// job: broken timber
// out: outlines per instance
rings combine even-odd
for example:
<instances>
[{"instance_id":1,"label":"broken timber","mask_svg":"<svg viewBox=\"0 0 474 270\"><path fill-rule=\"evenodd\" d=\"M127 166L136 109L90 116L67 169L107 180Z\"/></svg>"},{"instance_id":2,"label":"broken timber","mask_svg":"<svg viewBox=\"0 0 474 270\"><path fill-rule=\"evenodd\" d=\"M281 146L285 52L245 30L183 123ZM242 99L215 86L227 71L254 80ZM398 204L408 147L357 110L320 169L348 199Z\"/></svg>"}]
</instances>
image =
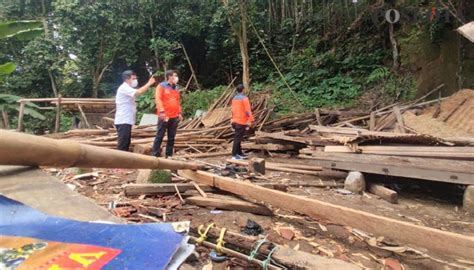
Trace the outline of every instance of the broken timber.
<instances>
[{"instance_id":1,"label":"broken timber","mask_svg":"<svg viewBox=\"0 0 474 270\"><path fill-rule=\"evenodd\" d=\"M186 198L186 203L189 204L220 209L234 211L246 212L261 215L269 216L273 215L271 210L264 206L241 200L227 196L224 198L208 197L206 198L198 196L194 196Z\"/></svg>"},{"instance_id":2,"label":"broken timber","mask_svg":"<svg viewBox=\"0 0 474 270\"><path fill-rule=\"evenodd\" d=\"M124 191L127 196L144 195L150 195L169 194L176 193L175 185L180 192L185 192L188 190L194 190L196 189L193 184L179 183L164 183L162 184L128 184L124 186ZM204 191L210 192L214 189L209 186L203 185L198 186Z\"/></svg>"},{"instance_id":3,"label":"broken timber","mask_svg":"<svg viewBox=\"0 0 474 270\"><path fill-rule=\"evenodd\" d=\"M400 241L406 243L425 248L431 251L448 256L452 255L470 259L474 253L474 237L435 229L377 215L317 200L260 187L256 185L201 171L196 171L184 170L177 172L182 176L203 184L209 185L244 197L264 202L276 207L306 215L316 219L325 219L332 222L358 228L374 234L377 236L386 236Z\"/></svg>"}]
</instances>

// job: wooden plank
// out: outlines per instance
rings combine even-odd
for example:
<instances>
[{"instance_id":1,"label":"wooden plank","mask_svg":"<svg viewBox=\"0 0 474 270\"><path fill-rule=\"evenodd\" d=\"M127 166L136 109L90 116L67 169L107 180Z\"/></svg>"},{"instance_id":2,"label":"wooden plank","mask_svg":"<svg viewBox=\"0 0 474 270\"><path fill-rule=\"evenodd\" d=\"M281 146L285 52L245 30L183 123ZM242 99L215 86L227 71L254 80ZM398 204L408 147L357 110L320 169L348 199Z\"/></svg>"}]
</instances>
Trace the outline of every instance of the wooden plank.
<instances>
[{"instance_id":1,"label":"wooden plank","mask_svg":"<svg viewBox=\"0 0 474 270\"><path fill-rule=\"evenodd\" d=\"M401 114L400 109L398 106L393 107L393 109L394 113L398 124L401 132L404 133L406 133L405 124L404 126L403 118Z\"/></svg>"},{"instance_id":2,"label":"wooden plank","mask_svg":"<svg viewBox=\"0 0 474 270\"><path fill-rule=\"evenodd\" d=\"M278 208L296 212L318 220L325 219L332 222L349 226L369 232L379 236L389 237L404 243L428 249L430 251L447 256L458 256L467 259L471 259L474 252L474 237L440 230L424 226L417 225L407 222L381 216L318 200L286 193L279 191L263 188L253 184L201 171L182 170L178 171L179 175L193 180L199 183L208 185L248 198L264 202Z\"/></svg>"},{"instance_id":3,"label":"wooden plank","mask_svg":"<svg viewBox=\"0 0 474 270\"><path fill-rule=\"evenodd\" d=\"M289 145L271 144L272 143L266 144L244 143L243 143L242 146L243 149L260 150L276 151L280 151L295 150L295 146L293 145Z\"/></svg>"},{"instance_id":4,"label":"wooden plank","mask_svg":"<svg viewBox=\"0 0 474 270\"><path fill-rule=\"evenodd\" d=\"M184 155L177 155L177 157L190 158L198 158L211 157L222 156L229 155L232 153L229 151L225 152L222 152L206 153L188 154Z\"/></svg>"},{"instance_id":5,"label":"wooden plank","mask_svg":"<svg viewBox=\"0 0 474 270\"><path fill-rule=\"evenodd\" d=\"M266 166L267 170L283 171L281 172L297 173L316 176L320 176L338 178L343 178L347 177L347 173L345 172L329 170L315 171L304 170L298 169L294 169L282 167L267 165ZM249 164L245 161L243 161L228 159L227 162L245 166Z\"/></svg>"},{"instance_id":6,"label":"wooden plank","mask_svg":"<svg viewBox=\"0 0 474 270\"><path fill-rule=\"evenodd\" d=\"M370 131L374 131L375 130L376 120L375 116L375 112L371 112L370 114L369 123L369 129Z\"/></svg>"},{"instance_id":7,"label":"wooden plank","mask_svg":"<svg viewBox=\"0 0 474 270\"><path fill-rule=\"evenodd\" d=\"M77 108L78 108L82 117L82 118L89 129L91 129L91 125L90 125L84 112L82 109L81 105L77 104Z\"/></svg>"},{"instance_id":8,"label":"wooden plank","mask_svg":"<svg viewBox=\"0 0 474 270\"><path fill-rule=\"evenodd\" d=\"M271 210L264 206L248 202L241 200L230 198L226 199L218 198L207 197L207 198L200 197L194 196L196 197L190 197L186 198L186 203L206 207L211 207L219 209L234 211L246 212L251 213L268 216L274 215Z\"/></svg>"},{"instance_id":9,"label":"wooden plank","mask_svg":"<svg viewBox=\"0 0 474 270\"><path fill-rule=\"evenodd\" d=\"M450 183L471 185L474 184L474 161L444 160L424 158L406 157L400 157L364 154L365 155L358 155L356 160L352 154L336 153L323 153L311 156L299 155L302 158L314 160L314 164L328 168L350 171L358 171L383 175L397 176Z\"/></svg>"},{"instance_id":10,"label":"wooden plank","mask_svg":"<svg viewBox=\"0 0 474 270\"><path fill-rule=\"evenodd\" d=\"M318 125L323 126L323 124L321 120L320 109L318 108L316 108L315 111L316 118Z\"/></svg>"},{"instance_id":11,"label":"wooden plank","mask_svg":"<svg viewBox=\"0 0 474 270\"><path fill-rule=\"evenodd\" d=\"M268 168L269 166L273 168L278 168L274 170L278 170L280 168L287 168L304 170L309 171L319 171L323 170L323 168L319 166L308 165L289 163L282 163L270 162L266 162L266 167ZM228 162L230 162L241 165L248 165L248 161L243 160L239 161L232 160L228 160Z\"/></svg>"},{"instance_id":12,"label":"wooden plank","mask_svg":"<svg viewBox=\"0 0 474 270\"><path fill-rule=\"evenodd\" d=\"M206 198L208 197L206 193L193 181L191 181L191 183L195 188L201 195L201 196Z\"/></svg>"},{"instance_id":13,"label":"wooden plank","mask_svg":"<svg viewBox=\"0 0 474 270\"><path fill-rule=\"evenodd\" d=\"M474 160L474 147L453 147L431 146L359 146L356 148L352 148L348 146L325 146L324 152L333 153L352 153L369 154L384 155L403 156L422 157L441 158Z\"/></svg>"},{"instance_id":14,"label":"wooden plank","mask_svg":"<svg viewBox=\"0 0 474 270\"><path fill-rule=\"evenodd\" d=\"M170 194L176 193L175 186L177 187L180 192L185 192L188 190L194 190L196 189L193 184L181 183L165 183L161 184L128 184L124 186L124 191L127 196L147 195L151 195ZM201 185L200 188L204 191L212 192L213 190L212 188L206 185Z\"/></svg>"}]
</instances>

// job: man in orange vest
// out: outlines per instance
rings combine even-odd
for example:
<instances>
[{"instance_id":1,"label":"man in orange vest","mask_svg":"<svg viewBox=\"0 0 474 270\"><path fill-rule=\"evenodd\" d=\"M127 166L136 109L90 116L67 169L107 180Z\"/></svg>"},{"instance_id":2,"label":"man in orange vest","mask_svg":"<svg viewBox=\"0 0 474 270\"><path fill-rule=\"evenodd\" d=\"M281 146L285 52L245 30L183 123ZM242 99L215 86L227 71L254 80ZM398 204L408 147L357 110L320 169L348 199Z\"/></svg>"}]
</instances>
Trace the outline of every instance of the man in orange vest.
<instances>
[{"instance_id":1,"label":"man in orange vest","mask_svg":"<svg viewBox=\"0 0 474 270\"><path fill-rule=\"evenodd\" d=\"M245 158L241 146L241 142L244 136L246 130L248 130L253 123L254 119L253 115L252 115L250 103L248 97L243 94L245 86L241 84L236 87L237 94L233 98L231 107L232 111L232 117L231 124L233 129L235 133L232 150L232 160L241 160Z\"/></svg>"},{"instance_id":2,"label":"man in orange vest","mask_svg":"<svg viewBox=\"0 0 474 270\"><path fill-rule=\"evenodd\" d=\"M152 155L158 157L161 155L161 144L166 131L167 131L167 140L165 158L172 157L175 138L179 122L183 120L180 101L180 93L177 87L178 80L178 75L176 71L172 70L165 71L165 81L161 83L156 87L155 94L155 99L157 110L158 119L157 132L152 149Z\"/></svg>"}]
</instances>

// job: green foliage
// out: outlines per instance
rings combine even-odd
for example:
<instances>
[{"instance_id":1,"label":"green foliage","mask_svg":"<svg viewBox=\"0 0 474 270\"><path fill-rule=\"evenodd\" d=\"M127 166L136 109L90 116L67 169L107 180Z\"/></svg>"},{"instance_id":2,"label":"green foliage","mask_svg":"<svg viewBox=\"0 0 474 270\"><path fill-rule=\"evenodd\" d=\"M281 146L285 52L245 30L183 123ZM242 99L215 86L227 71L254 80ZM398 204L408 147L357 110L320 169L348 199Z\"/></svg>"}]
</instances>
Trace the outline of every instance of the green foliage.
<instances>
[{"instance_id":1,"label":"green foliage","mask_svg":"<svg viewBox=\"0 0 474 270\"><path fill-rule=\"evenodd\" d=\"M388 68L384 67L381 67L376 69L368 76L367 81L368 83L377 82L390 76L390 71Z\"/></svg>"},{"instance_id":2,"label":"green foliage","mask_svg":"<svg viewBox=\"0 0 474 270\"><path fill-rule=\"evenodd\" d=\"M198 110L207 110L208 108L213 102L216 99L226 90L226 86L218 86L214 88L209 90L199 90L191 92L187 92L182 95L182 109L184 117L190 117L194 116L195 112Z\"/></svg>"},{"instance_id":3,"label":"green foliage","mask_svg":"<svg viewBox=\"0 0 474 270\"><path fill-rule=\"evenodd\" d=\"M154 97L154 89L150 89L142 95L140 96L136 99L137 109L137 119L141 119L144 113L145 114L152 113L156 113L156 105Z\"/></svg>"},{"instance_id":4,"label":"green foliage","mask_svg":"<svg viewBox=\"0 0 474 270\"><path fill-rule=\"evenodd\" d=\"M6 94L0 94L0 111L4 111L10 116L14 116L18 115L19 107L20 107L18 102L22 97L14 95ZM27 102L26 101L24 110L25 120L29 120L28 118L36 120L46 120L45 116L37 111L38 106L33 103ZM33 122L41 122L39 121L30 121ZM9 117L10 121L13 117Z\"/></svg>"},{"instance_id":5,"label":"green foliage","mask_svg":"<svg viewBox=\"0 0 474 270\"><path fill-rule=\"evenodd\" d=\"M27 21L26 19L21 21L16 21L0 22L0 39L9 38L16 38L22 40L29 40L37 36L42 33L43 29L42 28L42 23L39 21L31 20Z\"/></svg>"},{"instance_id":6,"label":"green foliage","mask_svg":"<svg viewBox=\"0 0 474 270\"><path fill-rule=\"evenodd\" d=\"M0 64L0 80L2 75L3 76L7 75L11 73L16 70L16 66L15 64L11 62L6 62L8 63Z\"/></svg>"}]
</instances>

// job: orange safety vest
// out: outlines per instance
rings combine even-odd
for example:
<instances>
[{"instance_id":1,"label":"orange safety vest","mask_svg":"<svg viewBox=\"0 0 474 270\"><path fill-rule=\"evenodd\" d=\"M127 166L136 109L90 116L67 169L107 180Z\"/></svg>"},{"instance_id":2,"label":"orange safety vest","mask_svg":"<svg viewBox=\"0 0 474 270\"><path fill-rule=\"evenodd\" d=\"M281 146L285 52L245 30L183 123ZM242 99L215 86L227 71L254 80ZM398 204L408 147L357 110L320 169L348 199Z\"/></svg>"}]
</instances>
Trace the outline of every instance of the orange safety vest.
<instances>
[{"instance_id":1,"label":"orange safety vest","mask_svg":"<svg viewBox=\"0 0 474 270\"><path fill-rule=\"evenodd\" d=\"M254 118L252 114L251 109L250 103L248 97L241 93L239 93L233 98L231 107L232 109L232 123L234 123L244 125L250 125L254 120Z\"/></svg>"},{"instance_id":2,"label":"orange safety vest","mask_svg":"<svg viewBox=\"0 0 474 270\"><path fill-rule=\"evenodd\" d=\"M161 100L163 107L162 109L157 101L156 103L157 107L157 112L158 116L163 109L167 118L174 118L178 117L181 112L180 97L180 93L176 86L172 85L167 82L163 82L158 85L155 94L155 101Z\"/></svg>"}]
</instances>

